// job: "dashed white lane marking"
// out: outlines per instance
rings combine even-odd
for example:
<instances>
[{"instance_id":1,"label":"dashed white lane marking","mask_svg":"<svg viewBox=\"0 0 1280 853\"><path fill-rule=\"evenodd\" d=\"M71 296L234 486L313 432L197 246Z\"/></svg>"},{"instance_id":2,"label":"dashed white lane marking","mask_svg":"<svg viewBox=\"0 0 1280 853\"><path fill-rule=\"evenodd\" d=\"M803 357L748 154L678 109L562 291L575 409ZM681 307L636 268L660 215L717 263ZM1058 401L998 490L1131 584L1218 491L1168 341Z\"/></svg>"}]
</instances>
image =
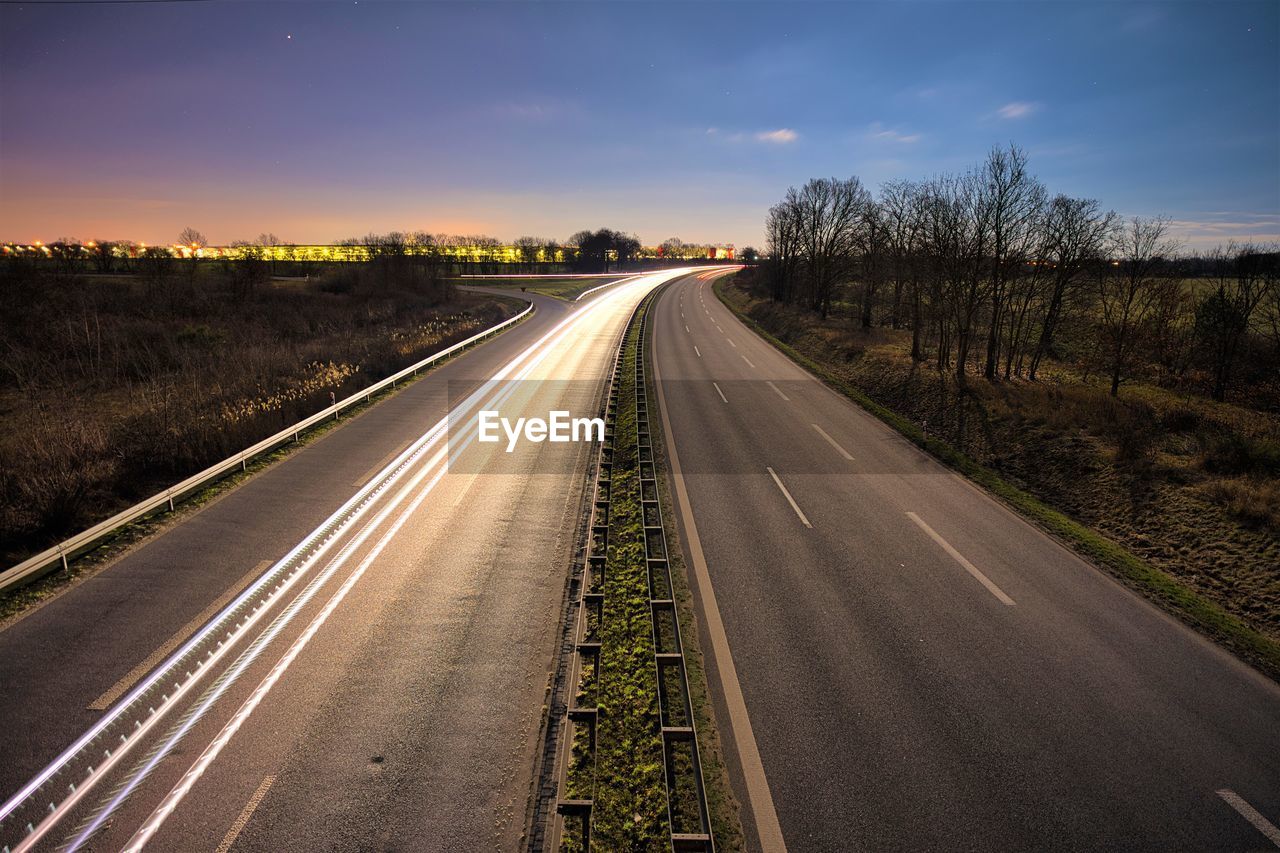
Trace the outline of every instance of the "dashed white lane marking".
<instances>
[{"instance_id":1,"label":"dashed white lane marking","mask_svg":"<svg viewBox=\"0 0 1280 853\"><path fill-rule=\"evenodd\" d=\"M700 351L696 345L694 346L695 352L700 359L701 355Z\"/></svg>"},{"instance_id":2,"label":"dashed white lane marking","mask_svg":"<svg viewBox=\"0 0 1280 853\"><path fill-rule=\"evenodd\" d=\"M723 402L728 403L727 399L717 383L713 381L712 383Z\"/></svg>"},{"instance_id":3,"label":"dashed white lane marking","mask_svg":"<svg viewBox=\"0 0 1280 853\"><path fill-rule=\"evenodd\" d=\"M730 338L725 338L728 340L729 344L735 348L736 348L736 343Z\"/></svg>"},{"instance_id":4,"label":"dashed white lane marking","mask_svg":"<svg viewBox=\"0 0 1280 853\"><path fill-rule=\"evenodd\" d=\"M786 488L776 473L773 468L767 466L767 470L775 483L787 500L794 511L806 528L813 528L811 524L790 493Z\"/></svg>"},{"instance_id":5,"label":"dashed white lane marking","mask_svg":"<svg viewBox=\"0 0 1280 853\"><path fill-rule=\"evenodd\" d=\"M748 366L754 369L755 365L744 355L742 355L743 360L748 364Z\"/></svg>"},{"instance_id":6,"label":"dashed white lane marking","mask_svg":"<svg viewBox=\"0 0 1280 853\"><path fill-rule=\"evenodd\" d=\"M1275 845L1280 849L1280 830L1239 795L1230 789L1223 789L1216 792L1221 798Z\"/></svg>"},{"instance_id":7,"label":"dashed white lane marking","mask_svg":"<svg viewBox=\"0 0 1280 853\"><path fill-rule=\"evenodd\" d=\"M686 333L691 333L689 327L686 323L685 327Z\"/></svg>"},{"instance_id":8,"label":"dashed white lane marking","mask_svg":"<svg viewBox=\"0 0 1280 853\"><path fill-rule=\"evenodd\" d=\"M850 454L819 425L815 423L811 424L816 431L834 448L847 460L852 461L854 457Z\"/></svg>"},{"instance_id":9,"label":"dashed white lane marking","mask_svg":"<svg viewBox=\"0 0 1280 853\"><path fill-rule=\"evenodd\" d=\"M277 778L274 774L265 777L263 781L251 797L216 849L216 853L228 853L234 843Z\"/></svg>"},{"instance_id":10,"label":"dashed white lane marking","mask_svg":"<svg viewBox=\"0 0 1280 853\"><path fill-rule=\"evenodd\" d=\"M917 515L913 512L907 512L908 516L932 539L957 562L963 567L1003 604L1008 606L1012 606L1016 603L982 572L953 547Z\"/></svg>"},{"instance_id":11,"label":"dashed white lane marking","mask_svg":"<svg viewBox=\"0 0 1280 853\"><path fill-rule=\"evenodd\" d=\"M779 397L785 401L789 401L789 397L771 380L766 380L766 382Z\"/></svg>"},{"instance_id":12,"label":"dashed white lane marking","mask_svg":"<svg viewBox=\"0 0 1280 853\"><path fill-rule=\"evenodd\" d=\"M271 560L263 560L227 590L145 659L88 706L87 710L102 711L107 709L141 678L150 672L175 649L204 624L271 564Z\"/></svg>"},{"instance_id":13,"label":"dashed white lane marking","mask_svg":"<svg viewBox=\"0 0 1280 853\"><path fill-rule=\"evenodd\" d=\"M660 370L660 358L654 357L654 368L660 412L669 455L673 484L678 510L683 519L691 561L697 582L698 594L716 664L715 669L728 712L729 729L738 753L751 813L755 823L761 849L770 853L786 853L786 847L739 680L692 510L671 423Z\"/></svg>"}]
</instances>

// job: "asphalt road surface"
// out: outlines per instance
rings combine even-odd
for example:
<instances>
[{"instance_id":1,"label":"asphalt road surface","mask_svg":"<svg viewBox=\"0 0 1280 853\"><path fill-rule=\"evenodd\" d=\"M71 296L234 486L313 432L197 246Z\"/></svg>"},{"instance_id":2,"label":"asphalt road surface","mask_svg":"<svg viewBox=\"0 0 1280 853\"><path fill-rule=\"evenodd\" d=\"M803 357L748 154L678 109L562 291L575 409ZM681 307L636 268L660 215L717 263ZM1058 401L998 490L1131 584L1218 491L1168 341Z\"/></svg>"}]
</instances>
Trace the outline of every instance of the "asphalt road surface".
<instances>
[{"instance_id":1,"label":"asphalt road surface","mask_svg":"<svg viewBox=\"0 0 1280 853\"><path fill-rule=\"evenodd\" d=\"M379 849L437 850L515 849L524 830L543 704L555 650L590 444L520 443L513 453L475 440L474 412L481 407L543 417L554 408L595 416L603 381L632 308L671 273L626 280L571 305L536 295L532 318L445 365L225 495L0 633L0 790L6 798L0 847L186 850Z\"/></svg>"},{"instance_id":2,"label":"asphalt road surface","mask_svg":"<svg viewBox=\"0 0 1280 853\"><path fill-rule=\"evenodd\" d=\"M801 851L898 850L1266 850L1280 845L1280 688L1094 568L831 391L744 327L715 297L706 278L690 277L659 295L651 338L668 432L678 456L677 512L703 618L702 640L731 770L752 847Z\"/></svg>"}]
</instances>

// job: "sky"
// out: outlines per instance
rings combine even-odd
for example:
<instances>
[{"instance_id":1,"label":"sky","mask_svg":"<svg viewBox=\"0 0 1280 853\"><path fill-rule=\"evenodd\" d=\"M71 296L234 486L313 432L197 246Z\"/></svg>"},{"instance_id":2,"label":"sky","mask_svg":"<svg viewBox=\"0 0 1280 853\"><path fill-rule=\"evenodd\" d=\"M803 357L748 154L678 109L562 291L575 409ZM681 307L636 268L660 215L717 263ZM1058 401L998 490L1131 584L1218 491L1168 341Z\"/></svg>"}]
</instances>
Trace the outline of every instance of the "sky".
<instances>
[{"instance_id":1,"label":"sky","mask_svg":"<svg viewBox=\"0 0 1280 853\"><path fill-rule=\"evenodd\" d=\"M668 239L761 246L766 208L808 178L857 175L872 190L888 179L927 177L976 165L992 146L1017 143L1051 192L1094 198L1123 215L1167 215L1191 248L1237 239L1280 241L1280 2L1061 2L704 2L673 4L630 2L282 2L4 3L0 7L0 240L128 239L167 244L189 225L220 245L269 231L292 243L324 243L373 231L404 230L563 238L583 228L610 227L636 233L647 246Z\"/></svg>"}]
</instances>

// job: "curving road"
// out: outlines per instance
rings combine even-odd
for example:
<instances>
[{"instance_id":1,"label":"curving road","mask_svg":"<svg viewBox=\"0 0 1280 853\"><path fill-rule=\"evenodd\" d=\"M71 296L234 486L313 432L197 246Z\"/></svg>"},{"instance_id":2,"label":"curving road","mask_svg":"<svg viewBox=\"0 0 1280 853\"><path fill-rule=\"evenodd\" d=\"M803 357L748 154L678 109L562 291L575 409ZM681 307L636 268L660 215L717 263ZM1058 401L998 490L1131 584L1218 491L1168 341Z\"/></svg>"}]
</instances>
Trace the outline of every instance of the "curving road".
<instances>
[{"instance_id":1,"label":"curving road","mask_svg":"<svg viewBox=\"0 0 1280 853\"><path fill-rule=\"evenodd\" d=\"M1280 846L1280 688L1080 559L820 383L742 325L713 295L709 273L673 284L658 297L651 341L673 463L681 531L702 617L702 642L732 774L752 848L816 851L887 850L1265 850Z\"/></svg>"},{"instance_id":2,"label":"curving road","mask_svg":"<svg viewBox=\"0 0 1280 853\"><path fill-rule=\"evenodd\" d=\"M0 788L5 796L0 847L187 850L371 849L513 849L522 836L588 456L589 444L520 444L513 453L475 441L474 413L481 407L543 417L554 408L591 416L626 320L641 297L675 272L627 279L572 305L532 295L538 309L529 320L456 359L220 498L96 575L0 632Z\"/></svg>"}]
</instances>

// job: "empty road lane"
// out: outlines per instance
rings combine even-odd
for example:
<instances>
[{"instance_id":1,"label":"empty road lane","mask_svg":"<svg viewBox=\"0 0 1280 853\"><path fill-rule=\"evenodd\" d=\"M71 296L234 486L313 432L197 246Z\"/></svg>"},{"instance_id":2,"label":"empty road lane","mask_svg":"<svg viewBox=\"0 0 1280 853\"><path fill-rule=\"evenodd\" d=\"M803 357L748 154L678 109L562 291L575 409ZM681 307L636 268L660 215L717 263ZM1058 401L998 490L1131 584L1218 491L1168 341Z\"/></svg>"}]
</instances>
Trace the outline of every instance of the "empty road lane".
<instances>
[{"instance_id":1,"label":"empty road lane","mask_svg":"<svg viewBox=\"0 0 1280 853\"><path fill-rule=\"evenodd\" d=\"M679 464L676 488L687 561L695 532L707 573L696 590L705 626L709 607L719 610L736 684L712 641L703 643L731 767L752 846L779 847L772 816L791 850L1260 850L1274 844L1264 825L1280 822L1280 688L1091 566L822 385L742 325L713 295L708 277L691 276L667 288L658 298L651 340L664 413ZM740 686L744 713L734 713L734 693Z\"/></svg>"}]
</instances>

